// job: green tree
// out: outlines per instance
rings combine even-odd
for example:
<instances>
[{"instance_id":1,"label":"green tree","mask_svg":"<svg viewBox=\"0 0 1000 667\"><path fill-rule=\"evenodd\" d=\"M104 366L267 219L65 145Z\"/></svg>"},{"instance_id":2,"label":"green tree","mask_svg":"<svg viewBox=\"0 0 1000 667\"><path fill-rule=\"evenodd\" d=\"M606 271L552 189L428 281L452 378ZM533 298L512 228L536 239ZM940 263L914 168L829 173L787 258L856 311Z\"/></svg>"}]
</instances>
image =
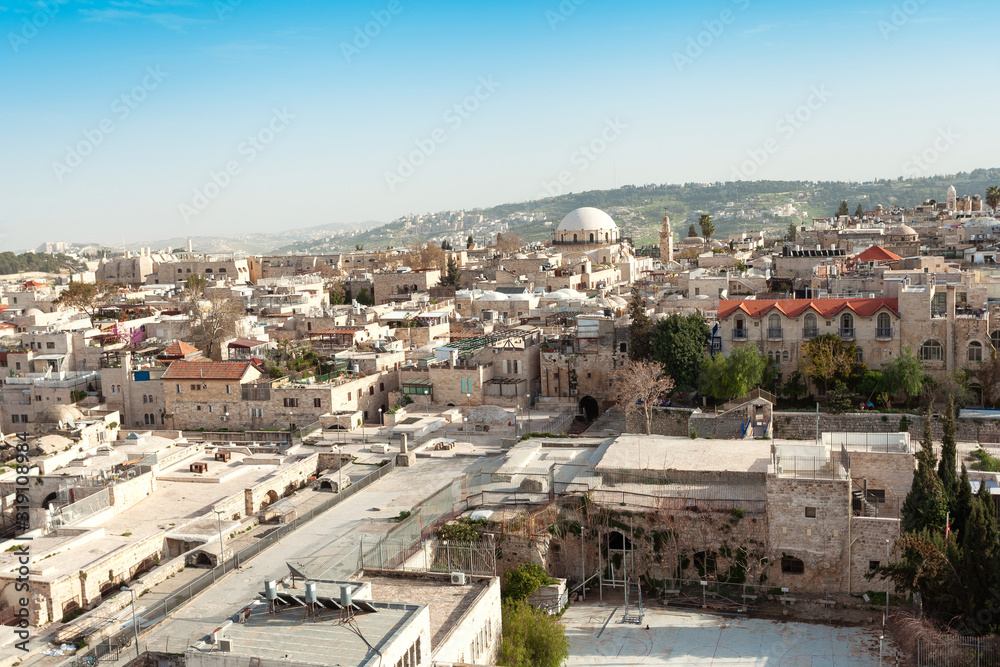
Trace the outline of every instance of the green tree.
<instances>
[{"instance_id":1,"label":"green tree","mask_svg":"<svg viewBox=\"0 0 1000 667\"><path fill-rule=\"evenodd\" d=\"M475 246L475 242L474 238L472 234L470 234L467 239L466 246L467 250L471 249Z\"/></svg>"},{"instance_id":2,"label":"green tree","mask_svg":"<svg viewBox=\"0 0 1000 667\"><path fill-rule=\"evenodd\" d=\"M703 393L722 401L743 396L761 384L767 364L767 360L756 345L743 345L733 350L728 358L718 353L714 358L707 356L703 359L701 370L701 389Z\"/></svg>"},{"instance_id":3,"label":"green tree","mask_svg":"<svg viewBox=\"0 0 1000 667\"><path fill-rule=\"evenodd\" d=\"M698 386L701 362L710 338L710 330L703 317L698 313L687 315L673 314L657 321L652 333L652 357L663 365L666 375L673 379L677 388L692 390Z\"/></svg>"},{"instance_id":4,"label":"green tree","mask_svg":"<svg viewBox=\"0 0 1000 667\"><path fill-rule=\"evenodd\" d=\"M966 529L960 537L964 556L960 570L961 580L965 590L965 604L962 610L966 619L976 619L977 612L987 608L998 581L998 531L994 515L992 498L985 484L981 484L979 493L974 497L971 511L966 523ZM983 627L981 633L991 629Z\"/></svg>"},{"instance_id":5,"label":"green tree","mask_svg":"<svg viewBox=\"0 0 1000 667\"><path fill-rule=\"evenodd\" d=\"M850 215L848 207L846 200L843 200L840 204L836 213L836 217L846 216Z\"/></svg>"},{"instance_id":6,"label":"green tree","mask_svg":"<svg viewBox=\"0 0 1000 667\"><path fill-rule=\"evenodd\" d=\"M518 602L524 600L534 594L541 587L556 583L540 565L533 563L523 563L515 568L504 573L503 586L503 597L509 601Z\"/></svg>"},{"instance_id":7,"label":"green tree","mask_svg":"<svg viewBox=\"0 0 1000 667\"><path fill-rule=\"evenodd\" d=\"M651 338L653 330L653 323L646 311L645 303L639 288L633 284L631 298L627 309L631 320L629 327L629 358L634 361L645 361L650 359L652 355Z\"/></svg>"},{"instance_id":8,"label":"green tree","mask_svg":"<svg viewBox=\"0 0 1000 667\"><path fill-rule=\"evenodd\" d=\"M955 411L954 398L949 398L943 429L941 456L938 467L938 476L941 481L950 502L954 501L958 492L957 467L957 457Z\"/></svg>"},{"instance_id":9,"label":"green tree","mask_svg":"<svg viewBox=\"0 0 1000 667\"><path fill-rule=\"evenodd\" d=\"M523 600L518 602L514 601L504 601L502 608L502 641L500 646L498 664L504 667L561 667L569 656L569 642L566 637L565 630L558 617L536 609Z\"/></svg>"},{"instance_id":10,"label":"green tree","mask_svg":"<svg viewBox=\"0 0 1000 667\"><path fill-rule=\"evenodd\" d=\"M97 311L108 299L114 288L110 285L103 282L88 283L78 282L71 282L68 286L55 300L56 305L74 308L86 314L93 320Z\"/></svg>"},{"instance_id":11,"label":"green tree","mask_svg":"<svg viewBox=\"0 0 1000 667\"><path fill-rule=\"evenodd\" d=\"M933 450L932 425L929 405L924 418L923 438L917 456L917 469L902 508L902 527L905 532L919 532L924 530L939 531L943 530L948 510L948 502L943 485L935 472L936 459Z\"/></svg>"},{"instance_id":12,"label":"green tree","mask_svg":"<svg viewBox=\"0 0 1000 667\"><path fill-rule=\"evenodd\" d=\"M452 244L447 240L443 240L441 244L441 249L445 251L452 251L453 249Z\"/></svg>"},{"instance_id":13,"label":"green tree","mask_svg":"<svg viewBox=\"0 0 1000 667\"><path fill-rule=\"evenodd\" d=\"M926 374L922 364L909 347L904 346L900 354L882 368L885 391L893 395L903 393L911 401L922 393L926 379Z\"/></svg>"},{"instance_id":14,"label":"green tree","mask_svg":"<svg viewBox=\"0 0 1000 667\"><path fill-rule=\"evenodd\" d=\"M800 371L796 370L791 373L787 381L784 385L782 390L784 395L791 401L796 402L801 398L806 396L808 389Z\"/></svg>"},{"instance_id":15,"label":"green tree","mask_svg":"<svg viewBox=\"0 0 1000 667\"><path fill-rule=\"evenodd\" d=\"M343 305L346 301L346 292L345 287L342 281L336 280L329 291L330 305Z\"/></svg>"},{"instance_id":16,"label":"green tree","mask_svg":"<svg viewBox=\"0 0 1000 667\"><path fill-rule=\"evenodd\" d=\"M695 238L699 236L696 226L692 223L689 228L687 235L688 238Z\"/></svg>"},{"instance_id":17,"label":"green tree","mask_svg":"<svg viewBox=\"0 0 1000 667\"><path fill-rule=\"evenodd\" d=\"M857 206L855 213L855 217L859 219L863 217L864 215L864 211L861 203L860 202Z\"/></svg>"},{"instance_id":18,"label":"green tree","mask_svg":"<svg viewBox=\"0 0 1000 667\"><path fill-rule=\"evenodd\" d=\"M986 204L995 212L1000 204L1000 186L994 186L990 186L986 189L985 198Z\"/></svg>"},{"instance_id":19,"label":"green tree","mask_svg":"<svg viewBox=\"0 0 1000 667\"><path fill-rule=\"evenodd\" d=\"M853 406L852 393L850 389L844 382L836 381L829 395L828 406L829 411L833 413L842 413L850 411Z\"/></svg>"},{"instance_id":20,"label":"green tree","mask_svg":"<svg viewBox=\"0 0 1000 667\"><path fill-rule=\"evenodd\" d=\"M362 287L359 291L355 299L359 304L369 306L374 306L374 298L371 296L366 288Z\"/></svg>"},{"instance_id":21,"label":"green tree","mask_svg":"<svg viewBox=\"0 0 1000 667\"><path fill-rule=\"evenodd\" d=\"M838 381L849 385L859 379L867 369L863 363L858 360L857 349L854 342L847 344L838 336L833 334L825 334L816 337L802 345L802 372L816 383L821 385L824 391L828 390L831 382Z\"/></svg>"},{"instance_id":22,"label":"green tree","mask_svg":"<svg viewBox=\"0 0 1000 667\"><path fill-rule=\"evenodd\" d=\"M954 505L954 511L952 515L952 529L959 534L960 538L964 536L967 521L972 512L973 496L967 469L963 462L961 475L958 485L958 489Z\"/></svg>"},{"instance_id":23,"label":"green tree","mask_svg":"<svg viewBox=\"0 0 1000 667\"><path fill-rule=\"evenodd\" d=\"M706 214L701 214L699 221L699 226L701 230L701 234L704 238L707 245L714 234L715 230L714 224L710 215Z\"/></svg>"},{"instance_id":24,"label":"green tree","mask_svg":"<svg viewBox=\"0 0 1000 667\"><path fill-rule=\"evenodd\" d=\"M797 236L798 228L794 220L789 222L786 234L786 240L790 242L794 242Z\"/></svg>"},{"instance_id":25,"label":"green tree","mask_svg":"<svg viewBox=\"0 0 1000 667\"><path fill-rule=\"evenodd\" d=\"M460 280L460 270L457 261L453 255L449 254L446 264L446 270L444 275L440 281L440 285L458 287Z\"/></svg>"}]
</instances>

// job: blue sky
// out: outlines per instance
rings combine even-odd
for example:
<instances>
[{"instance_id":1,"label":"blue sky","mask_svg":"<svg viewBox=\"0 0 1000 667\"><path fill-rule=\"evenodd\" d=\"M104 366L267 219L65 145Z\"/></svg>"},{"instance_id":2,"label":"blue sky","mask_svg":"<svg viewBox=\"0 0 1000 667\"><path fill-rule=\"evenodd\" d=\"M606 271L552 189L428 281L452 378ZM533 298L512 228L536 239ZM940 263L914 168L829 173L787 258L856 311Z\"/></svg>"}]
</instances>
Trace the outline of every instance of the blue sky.
<instances>
[{"instance_id":1,"label":"blue sky","mask_svg":"<svg viewBox=\"0 0 1000 667\"><path fill-rule=\"evenodd\" d=\"M963 1L798 3L733 0L694 3L584 0L467 3L402 0L359 2L224 0L0 1L0 122L0 249L23 249L44 240L131 242L197 234L232 234L367 220L390 220L400 215L535 199L545 192L576 191L630 184L770 178L864 179L946 173L996 165L997 143L986 130L999 93L988 74L995 63L979 55L1000 12L995 3Z\"/></svg>"}]
</instances>

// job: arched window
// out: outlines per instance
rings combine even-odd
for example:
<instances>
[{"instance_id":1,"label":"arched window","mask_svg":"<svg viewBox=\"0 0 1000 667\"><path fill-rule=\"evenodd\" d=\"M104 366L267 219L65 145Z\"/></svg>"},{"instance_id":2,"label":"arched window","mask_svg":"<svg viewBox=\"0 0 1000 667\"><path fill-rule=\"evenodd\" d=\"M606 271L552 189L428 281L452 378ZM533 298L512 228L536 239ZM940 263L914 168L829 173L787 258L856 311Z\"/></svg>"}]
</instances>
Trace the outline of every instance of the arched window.
<instances>
[{"instance_id":1,"label":"arched window","mask_svg":"<svg viewBox=\"0 0 1000 667\"><path fill-rule=\"evenodd\" d=\"M943 348L939 342L935 340L928 340L923 343L919 350L919 358L924 361L941 361L944 359Z\"/></svg>"},{"instance_id":2,"label":"arched window","mask_svg":"<svg viewBox=\"0 0 1000 667\"><path fill-rule=\"evenodd\" d=\"M864 357L863 350L860 348L856 348L856 358L858 362L864 363Z\"/></svg>"},{"instance_id":3,"label":"arched window","mask_svg":"<svg viewBox=\"0 0 1000 667\"><path fill-rule=\"evenodd\" d=\"M144 416L144 422L147 426L149 423L149 416L150 415L146 414Z\"/></svg>"},{"instance_id":4,"label":"arched window","mask_svg":"<svg viewBox=\"0 0 1000 667\"><path fill-rule=\"evenodd\" d=\"M853 315L849 313L845 313L841 316L840 323L840 335L846 337L854 337L854 322Z\"/></svg>"},{"instance_id":5,"label":"arched window","mask_svg":"<svg viewBox=\"0 0 1000 667\"><path fill-rule=\"evenodd\" d=\"M990 334L991 342L992 346L997 349L1000 349L1000 330L996 330L998 331L994 331Z\"/></svg>"},{"instance_id":6,"label":"arched window","mask_svg":"<svg viewBox=\"0 0 1000 667\"><path fill-rule=\"evenodd\" d=\"M982 355L983 347L981 343L977 341L973 341L969 343L967 354L967 360L970 362L981 362L983 357Z\"/></svg>"},{"instance_id":7,"label":"arched window","mask_svg":"<svg viewBox=\"0 0 1000 667\"><path fill-rule=\"evenodd\" d=\"M804 574L804 562L800 559L788 555L781 557L781 569L782 573L791 574Z\"/></svg>"},{"instance_id":8,"label":"arched window","mask_svg":"<svg viewBox=\"0 0 1000 667\"><path fill-rule=\"evenodd\" d=\"M891 336L891 319L888 313L883 312L878 315L877 320L877 336Z\"/></svg>"},{"instance_id":9,"label":"arched window","mask_svg":"<svg viewBox=\"0 0 1000 667\"><path fill-rule=\"evenodd\" d=\"M143 395L143 402L144 404L148 403L148 397L147 395Z\"/></svg>"},{"instance_id":10,"label":"arched window","mask_svg":"<svg viewBox=\"0 0 1000 667\"><path fill-rule=\"evenodd\" d=\"M782 361L787 362L789 361L789 352L786 350L782 352Z\"/></svg>"},{"instance_id":11,"label":"arched window","mask_svg":"<svg viewBox=\"0 0 1000 667\"><path fill-rule=\"evenodd\" d=\"M811 338L818 335L817 319L814 313L809 313L805 315L804 322L804 329L803 334L805 338Z\"/></svg>"},{"instance_id":12,"label":"arched window","mask_svg":"<svg viewBox=\"0 0 1000 667\"><path fill-rule=\"evenodd\" d=\"M735 327L737 330L741 330L745 329L745 321L743 317L737 317L735 320Z\"/></svg>"},{"instance_id":13,"label":"arched window","mask_svg":"<svg viewBox=\"0 0 1000 667\"><path fill-rule=\"evenodd\" d=\"M780 316L776 314L773 314L768 317L768 338L781 338L781 320Z\"/></svg>"},{"instance_id":14,"label":"arched window","mask_svg":"<svg viewBox=\"0 0 1000 667\"><path fill-rule=\"evenodd\" d=\"M573 241L574 243L577 242L578 238L577 234L573 234Z\"/></svg>"},{"instance_id":15,"label":"arched window","mask_svg":"<svg viewBox=\"0 0 1000 667\"><path fill-rule=\"evenodd\" d=\"M592 244L594 241L594 235L595 234L591 233L589 235L589 240Z\"/></svg>"}]
</instances>

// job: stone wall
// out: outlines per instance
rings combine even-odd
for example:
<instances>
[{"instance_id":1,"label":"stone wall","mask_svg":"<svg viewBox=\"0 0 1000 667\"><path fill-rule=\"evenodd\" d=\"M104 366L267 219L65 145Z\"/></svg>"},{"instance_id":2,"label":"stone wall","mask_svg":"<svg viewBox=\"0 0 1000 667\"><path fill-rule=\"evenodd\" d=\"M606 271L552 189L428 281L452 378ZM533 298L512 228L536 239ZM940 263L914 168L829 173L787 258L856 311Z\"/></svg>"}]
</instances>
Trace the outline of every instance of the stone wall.
<instances>
[{"instance_id":1,"label":"stone wall","mask_svg":"<svg viewBox=\"0 0 1000 667\"><path fill-rule=\"evenodd\" d=\"M256 485L244 491L245 506L244 513L249 516L271 504L276 499L280 499L289 487L296 489L308 481L308 477L317 474L318 454L313 454L303 459L279 470Z\"/></svg>"},{"instance_id":2,"label":"stone wall","mask_svg":"<svg viewBox=\"0 0 1000 667\"><path fill-rule=\"evenodd\" d=\"M746 416L744 410L734 409L722 414L693 412L689 420L689 432L697 432L697 437L723 439L740 439L742 435L742 426Z\"/></svg>"},{"instance_id":3,"label":"stone wall","mask_svg":"<svg viewBox=\"0 0 1000 667\"><path fill-rule=\"evenodd\" d=\"M895 515L899 512L912 483L915 461L913 455L908 453L883 453L850 451L851 475L856 488L864 488L865 481L869 491L880 490L885 492L885 504L878 509Z\"/></svg>"},{"instance_id":4,"label":"stone wall","mask_svg":"<svg viewBox=\"0 0 1000 667\"><path fill-rule=\"evenodd\" d=\"M846 480L819 480L770 476L767 480L767 506L770 526L769 535L769 546L774 558L769 579L774 585L803 590L842 592L846 589L847 542L851 510L850 482ZM783 572L782 561L785 556L801 559L805 567L802 573Z\"/></svg>"},{"instance_id":5,"label":"stone wall","mask_svg":"<svg viewBox=\"0 0 1000 667\"><path fill-rule=\"evenodd\" d=\"M901 528L899 519L867 517L854 517L851 522L851 556L849 582L845 583L845 591L854 594L861 594L868 590L885 591L885 581L880 579L866 580L864 576L875 562L884 565L886 560L886 539L890 540L890 545L900 534ZM894 589L890 585L890 592Z\"/></svg>"},{"instance_id":6,"label":"stone wall","mask_svg":"<svg viewBox=\"0 0 1000 667\"><path fill-rule=\"evenodd\" d=\"M689 421L693 411L689 409L679 408L666 408L662 409L655 409L652 414L651 429L651 434L670 436L688 436L690 432ZM628 415L626 431L630 433L645 433L645 417L641 411L637 411Z\"/></svg>"},{"instance_id":7,"label":"stone wall","mask_svg":"<svg viewBox=\"0 0 1000 667\"><path fill-rule=\"evenodd\" d=\"M819 432L869 432L873 433L898 432L901 419L905 416L909 423L908 431L913 439L918 439L922 436L923 422L923 415L894 413L888 414L869 412L834 414L820 412L819 417ZM776 438L814 439L816 432L816 412L775 412L774 428ZM956 419L957 441L977 442L983 437L995 439L1000 432L1000 423L994 423L995 420L965 419ZM939 441L943 433L943 419L933 418L934 439Z\"/></svg>"},{"instance_id":8,"label":"stone wall","mask_svg":"<svg viewBox=\"0 0 1000 667\"><path fill-rule=\"evenodd\" d=\"M111 505L115 514L121 513L144 499L156 490L156 479L151 471L126 481L117 483L109 488Z\"/></svg>"}]
</instances>

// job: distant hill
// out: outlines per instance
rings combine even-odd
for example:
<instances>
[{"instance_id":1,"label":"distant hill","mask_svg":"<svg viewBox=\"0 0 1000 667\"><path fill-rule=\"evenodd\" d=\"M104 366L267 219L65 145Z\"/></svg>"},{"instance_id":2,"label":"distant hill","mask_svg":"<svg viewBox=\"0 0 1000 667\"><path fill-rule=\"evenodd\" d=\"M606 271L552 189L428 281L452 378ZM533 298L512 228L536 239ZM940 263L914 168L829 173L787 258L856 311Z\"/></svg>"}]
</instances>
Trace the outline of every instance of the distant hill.
<instances>
[{"instance_id":1,"label":"distant hill","mask_svg":"<svg viewBox=\"0 0 1000 667\"><path fill-rule=\"evenodd\" d=\"M70 272L76 272L85 268L82 264L63 254L26 253L17 255L11 252L0 252L0 275L34 272L57 273L65 271Z\"/></svg>"},{"instance_id":2,"label":"distant hill","mask_svg":"<svg viewBox=\"0 0 1000 667\"><path fill-rule=\"evenodd\" d=\"M488 220L502 220L542 213L546 222L510 222L511 226L528 241L544 241L551 238L554 226L570 211L585 206L600 208L611 214L637 246L656 244L663 215L671 216L675 236L682 238L703 213L712 214L718 237L742 230L764 229L783 234L790 222L811 224L811 218L832 216L845 199L852 214L860 203L864 210L872 210L880 203L887 209L897 206L910 208L929 199L944 200L949 186L955 185L960 196L977 194L984 195L987 187L1000 184L1000 167L953 174L910 179L885 179L869 182L753 181L626 186L613 190L598 190L569 194L537 201L505 204L466 212L480 214ZM314 252L353 249L357 244L368 248L403 247L409 243L447 238L463 240L468 231L404 231L402 222L396 222L328 240L303 240L279 248L276 252Z\"/></svg>"}]
</instances>

